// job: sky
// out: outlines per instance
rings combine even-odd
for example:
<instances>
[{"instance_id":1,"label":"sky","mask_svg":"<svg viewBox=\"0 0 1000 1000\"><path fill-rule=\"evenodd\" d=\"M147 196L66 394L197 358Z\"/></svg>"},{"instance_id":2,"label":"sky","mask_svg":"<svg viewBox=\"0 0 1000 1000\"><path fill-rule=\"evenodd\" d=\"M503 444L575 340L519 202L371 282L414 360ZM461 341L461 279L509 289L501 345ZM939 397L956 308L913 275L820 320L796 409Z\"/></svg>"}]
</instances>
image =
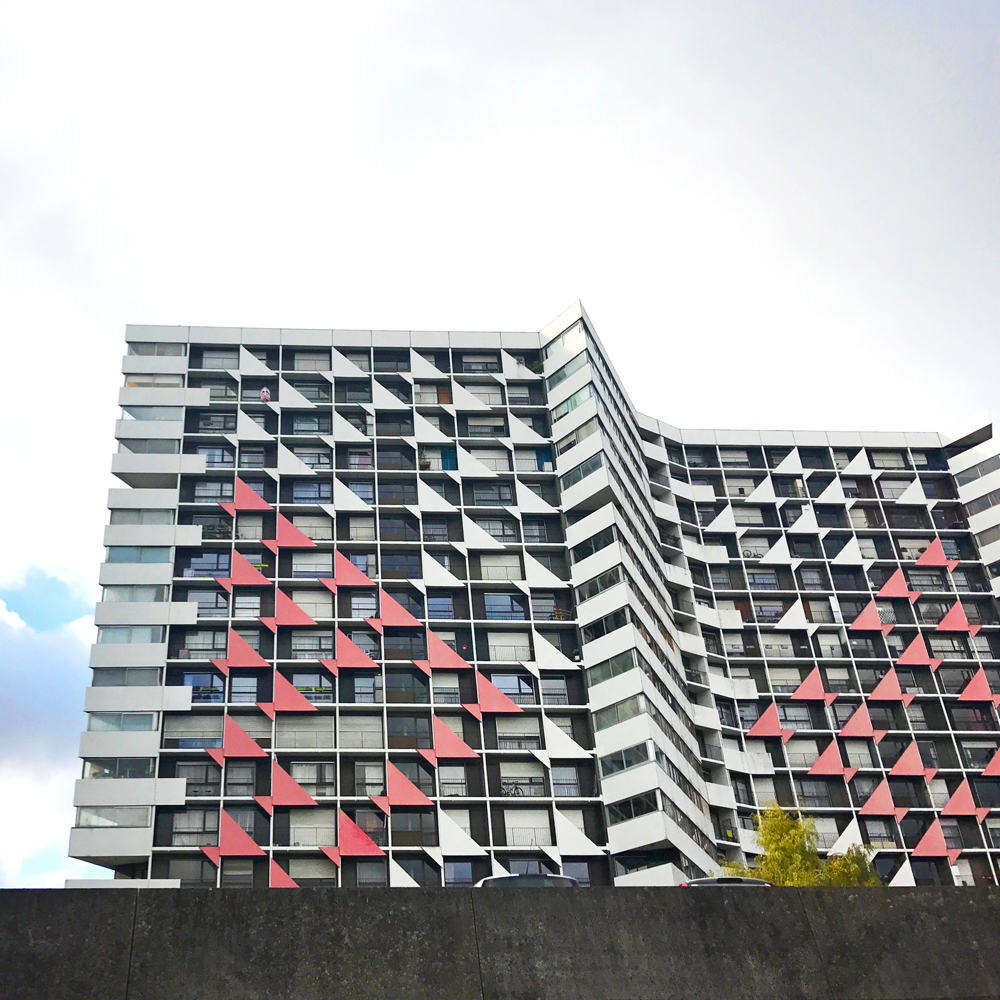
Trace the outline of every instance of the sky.
<instances>
[{"instance_id":1,"label":"sky","mask_svg":"<svg viewBox=\"0 0 1000 1000\"><path fill-rule=\"evenodd\" d=\"M125 323L423 330L537 330L580 298L638 408L679 426L942 430L981 407L1000 413L997 273L1000 262L1000 5L990 2L675 2L448 2L119 4L0 0L0 322L4 352L0 458L18 474L1 501L7 536L0 572L0 797L30 821L0 827L0 885L56 885L89 869L65 857L89 655Z\"/></svg>"}]
</instances>

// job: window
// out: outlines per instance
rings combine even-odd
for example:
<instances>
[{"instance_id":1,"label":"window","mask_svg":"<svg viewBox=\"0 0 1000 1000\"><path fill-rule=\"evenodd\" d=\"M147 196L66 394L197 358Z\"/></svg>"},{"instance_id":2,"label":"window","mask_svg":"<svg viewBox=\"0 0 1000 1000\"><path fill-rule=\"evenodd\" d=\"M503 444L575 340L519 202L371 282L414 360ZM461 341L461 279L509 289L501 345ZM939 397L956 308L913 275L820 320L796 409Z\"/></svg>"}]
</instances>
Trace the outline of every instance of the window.
<instances>
[{"instance_id":1,"label":"window","mask_svg":"<svg viewBox=\"0 0 1000 1000\"><path fill-rule=\"evenodd\" d=\"M100 758L85 761L85 777L89 779L98 779L109 778L120 779L149 778L153 776L153 758Z\"/></svg>"},{"instance_id":2,"label":"window","mask_svg":"<svg viewBox=\"0 0 1000 1000\"><path fill-rule=\"evenodd\" d=\"M586 351L582 351L546 379L546 387L549 392L589 363L589 356Z\"/></svg>"},{"instance_id":3,"label":"window","mask_svg":"<svg viewBox=\"0 0 1000 1000\"><path fill-rule=\"evenodd\" d=\"M607 777L641 764L648 762L650 758L647 744L641 743L623 750L614 752L600 759L601 772L602 776Z\"/></svg>"},{"instance_id":4,"label":"window","mask_svg":"<svg viewBox=\"0 0 1000 1000\"><path fill-rule=\"evenodd\" d=\"M571 449L591 435L598 432L600 428L596 417L587 421L568 435L557 442L556 447L556 453L560 455Z\"/></svg>"},{"instance_id":5,"label":"window","mask_svg":"<svg viewBox=\"0 0 1000 1000\"><path fill-rule=\"evenodd\" d=\"M76 827L149 827L151 823L151 808L147 806L88 806L78 808Z\"/></svg>"},{"instance_id":6,"label":"window","mask_svg":"<svg viewBox=\"0 0 1000 1000\"><path fill-rule=\"evenodd\" d=\"M171 548L156 546L108 546L106 561L110 563L169 563L171 559Z\"/></svg>"},{"instance_id":7,"label":"window","mask_svg":"<svg viewBox=\"0 0 1000 1000\"><path fill-rule=\"evenodd\" d=\"M294 481L292 487L292 502L306 504L330 503L332 496L332 483L328 481Z\"/></svg>"},{"instance_id":8,"label":"window","mask_svg":"<svg viewBox=\"0 0 1000 1000\"><path fill-rule=\"evenodd\" d=\"M174 813L170 846L191 846L212 845L218 842L219 812L217 807L210 809L190 808Z\"/></svg>"},{"instance_id":9,"label":"window","mask_svg":"<svg viewBox=\"0 0 1000 1000\"><path fill-rule=\"evenodd\" d=\"M121 712L90 712L88 719L88 731L95 732L125 732L152 731L157 728L157 713Z\"/></svg>"},{"instance_id":10,"label":"window","mask_svg":"<svg viewBox=\"0 0 1000 1000\"><path fill-rule=\"evenodd\" d=\"M593 397L594 393L593 385L589 383L552 409L552 422L556 422Z\"/></svg>"},{"instance_id":11,"label":"window","mask_svg":"<svg viewBox=\"0 0 1000 1000\"><path fill-rule=\"evenodd\" d=\"M560 485L562 490L568 489L603 466L603 454L598 452L579 465L572 469L560 478Z\"/></svg>"},{"instance_id":12,"label":"window","mask_svg":"<svg viewBox=\"0 0 1000 1000\"><path fill-rule=\"evenodd\" d=\"M134 585L111 585L104 587L102 595L102 602L109 603L153 603L166 602L168 598L169 586L163 585L132 584Z\"/></svg>"},{"instance_id":13,"label":"window","mask_svg":"<svg viewBox=\"0 0 1000 1000\"><path fill-rule=\"evenodd\" d=\"M579 562L615 541L616 535L614 526L609 526L571 549L571 559L573 563Z\"/></svg>"},{"instance_id":14,"label":"window","mask_svg":"<svg viewBox=\"0 0 1000 1000\"><path fill-rule=\"evenodd\" d=\"M908 467L904 456L901 452L895 451L871 450L871 462L873 467L877 469L904 469Z\"/></svg>"},{"instance_id":15,"label":"window","mask_svg":"<svg viewBox=\"0 0 1000 1000\"><path fill-rule=\"evenodd\" d=\"M128 346L128 355L133 356L179 357L185 356L187 352L187 345L182 343L146 342L131 342Z\"/></svg>"},{"instance_id":16,"label":"window","mask_svg":"<svg viewBox=\"0 0 1000 1000\"><path fill-rule=\"evenodd\" d=\"M187 797L212 796L218 796L221 791L221 770L217 764L191 761L177 762L175 776L186 780L186 786L185 793Z\"/></svg>"},{"instance_id":17,"label":"window","mask_svg":"<svg viewBox=\"0 0 1000 1000\"><path fill-rule=\"evenodd\" d=\"M165 628L161 626L103 626L98 628L97 642L112 644L141 643L163 643Z\"/></svg>"},{"instance_id":18,"label":"window","mask_svg":"<svg viewBox=\"0 0 1000 1000\"><path fill-rule=\"evenodd\" d=\"M427 605L428 617L431 619L451 619L455 617L454 600L453 595L449 593L441 593L435 594L429 593L427 597Z\"/></svg>"},{"instance_id":19,"label":"window","mask_svg":"<svg viewBox=\"0 0 1000 1000\"><path fill-rule=\"evenodd\" d=\"M292 557L292 578L333 578L333 552L293 552Z\"/></svg>"},{"instance_id":20,"label":"window","mask_svg":"<svg viewBox=\"0 0 1000 1000\"><path fill-rule=\"evenodd\" d=\"M182 407L152 406L125 406L123 410L123 419L129 419L143 421L166 421L179 422L183 420L184 411Z\"/></svg>"},{"instance_id":21,"label":"window","mask_svg":"<svg viewBox=\"0 0 1000 1000\"><path fill-rule=\"evenodd\" d=\"M179 388L184 386L184 376L179 374L132 373L126 376L125 385L129 387L166 387Z\"/></svg>"},{"instance_id":22,"label":"window","mask_svg":"<svg viewBox=\"0 0 1000 1000\"><path fill-rule=\"evenodd\" d=\"M608 825L615 825L645 814L658 811L658 803L656 791L652 791L607 805Z\"/></svg>"},{"instance_id":23,"label":"window","mask_svg":"<svg viewBox=\"0 0 1000 1000\"><path fill-rule=\"evenodd\" d=\"M293 779L300 784L307 793L315 797L328 797L336 795L336 764L332 761L311 761L307 762L292 762L289 766L289 771Z\"/></svg>"}]
</instances>

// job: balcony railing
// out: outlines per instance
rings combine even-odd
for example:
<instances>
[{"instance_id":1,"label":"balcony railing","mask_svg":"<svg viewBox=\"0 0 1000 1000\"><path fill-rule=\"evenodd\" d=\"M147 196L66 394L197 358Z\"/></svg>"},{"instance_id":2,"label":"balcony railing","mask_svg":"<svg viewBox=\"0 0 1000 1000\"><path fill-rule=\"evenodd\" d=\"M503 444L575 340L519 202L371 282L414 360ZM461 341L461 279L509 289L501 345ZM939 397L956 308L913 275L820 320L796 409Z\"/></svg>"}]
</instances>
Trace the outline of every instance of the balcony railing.
<instances>
[{"instance_id":1,"label":"balcony railing","mask_svg":"<svg viewBox=\"0 0 1000 1000\"><path fill-rule=\"evenodd\" d=\"M522 827L508 827L506 831L506 839L509 846L522 847L543 847L552 846L552 838L550 830L546 828Z\"/></svg>"},{"instance_id":2,"label":"balcony railing","mask_svg":"<svg viewBox=\"0 0 1000 1000\"><path fill-rule=\"evenodd\" d=\"M350 527L349 538L352 541L374 541L376 536L375 527L358 528Z\"/></svg>"},{"instance_id":3,"label":"balcony railing","mask_svg":"<svg viewBox=\"0 0 1000 1000\"><path fill-rule=\"evenodd\" d=\"M502 796L511 797L541 797L545 796L544 778L518 778L502 779L500 786Z\"/></svg>"},{"instance_id":4,"label":"balcony railing","mask_svg":"<svg viewBox=\"0 0 1000 1000\"><path fill-rule=\"evenodd\" d=\"M381 731L368 731L366 732L342 732L340 742L342 748L357 748L374 749L384 747L384 738Z\"/></svg>"},{"instance_id":5,"label":"balcony railing","mask_svg":"<svg viewBox=\"0 0 1000 1000\"><path fill-rule=\"evenodd\" d=\"M580 787L579 782L575 780L564 780L554 779L552 783L554 796L559 797L580 797L582 793Z\"/></svg>"},{"instance_id":6,"label":"balcony railing","mask_svg":"<svg viewBox=\"0 0 1000 1000\"><path fill-rule=\"evenodd\" d=\"M311 730L294 730L277 733L276 745L283 748L296 749L332 749L335 745L332 724L330 730L319 732ZM220 741L217 745L221 746L221 736Z\"/></svg>"},{"instance_id":7,"label":"balcony railing","mask_svg":"<svg viewBox=\"0 0 1000 1000\"><path fill-rule=\"evenodd\" d=\"M450 780L442 780L439 782L440 794L443 797L464 797L468 796L468 787L466 781Z\"/></svg>"},{"instance_id":8,"label":"balcony railing","mask_svg":"<svg viewBox=\"0 0 1000 1000\"><path fill-rule=\"evenodd\" d=\"M313 847L332 846L336 839L336 829L331 827L292 827L290 836L291 846Z\"/></svg>"},{"instance_id":9,"label":"balcony railing","mask_svg":"<svg viewBox=\"0 0 1000 1000\"><path fill-rule=\"evenodd\" d=\"M433 691L433 699L435 703L440 704L454 705L461 704L461 697L459 689L447 689L443 690L437 689Z\"/></svg>"},{"instance_id":10,"label":"balcony railing","mask_svg":"<svg viewBox=\"0 0 1000 1000\"><path fill-rule=\"evenodd\" d=\"M523 574L520 566L482 566L480 572L480 579L486 581L518 581L523 579Z\"/></svg>"},{"instance_id":11,"label":"balcony railing","mask_svg":"<svg viewBox=\"0 0 1000 1000\"><path fill-rule=\"evenodd\" d=\"M524 735L517 736L513 735L498 735L498 748L506 750L537 750L541 749L541 743L540 736Z\"/></svg>"},{"instance_id":12,"label":"balcony railing","mask_svg":"<svg viewBox=\"0 0 1000 1000\"><path fill-rule=\"evenodd\" d=\"M355 787L355 795L368 797L375 796L381 796L385 794L385 782L380 780L375 782L367 781L356 782Z\"/></svg>"},{"instance_id":13,"label":"balcony railing","mask_svg":"<svg viewBox=\"0 0 1000 1000\"><path fill-rule=\"evenodd\" d=\"M531 659L531 650L529 646L495 646L491 645L489 649L490 661L498 661L508 662L517 661L527 661Z\"/></svg>"}]
</instances>

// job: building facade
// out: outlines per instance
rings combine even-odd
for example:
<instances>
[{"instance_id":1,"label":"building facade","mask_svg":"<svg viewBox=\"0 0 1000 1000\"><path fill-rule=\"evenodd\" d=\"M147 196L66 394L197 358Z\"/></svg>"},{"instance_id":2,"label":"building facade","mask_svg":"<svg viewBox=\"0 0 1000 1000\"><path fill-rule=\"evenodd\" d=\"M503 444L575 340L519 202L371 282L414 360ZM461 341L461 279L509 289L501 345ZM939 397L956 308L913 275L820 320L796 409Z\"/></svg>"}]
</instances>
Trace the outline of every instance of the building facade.
<instances>
[{"instance_id":1,"label":"building facade","mask_svg":"<svg viewBox=\"0 0 1000 1000\"><path fill-rule=\"evenodd\" d=\"M114 471L102 582L70 854L114 870L116 885L263 886L468 885L491 873L564 872L589 885L672 884L758 853L752 815L771 801L813 816L824 851L867 842L887 884L995 882L1000 871L1000 624L993 574L1000 574L1000 462L986 417L948 434L683 430L636 412L579 303L539 333L419 333L129 326Z\"/></svg>"}]
</instances>

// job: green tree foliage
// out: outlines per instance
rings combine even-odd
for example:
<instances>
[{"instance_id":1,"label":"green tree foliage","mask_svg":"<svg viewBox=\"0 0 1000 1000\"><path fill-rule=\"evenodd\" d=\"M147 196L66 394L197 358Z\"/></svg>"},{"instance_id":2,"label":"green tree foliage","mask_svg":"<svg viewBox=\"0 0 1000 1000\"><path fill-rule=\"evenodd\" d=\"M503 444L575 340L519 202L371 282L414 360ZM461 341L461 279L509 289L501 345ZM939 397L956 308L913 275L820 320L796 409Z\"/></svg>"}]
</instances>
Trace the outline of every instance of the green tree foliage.
<instances>
[{"instance_id":1,"label":"green tree foliage","mask_svg":"<svg viewBox=\"0 0 1000 1000\"><path fill-rule=\"evenodd\" d=\"M880 886L881 882L871 862L872 850L866 846L852 846L846 853L823 859L818 855L815 825L812 820L785 811L775 804L755 817L759 841L763 850L756 867L752 868L730 862L724 866L726 874L764 879L778 886Z\"/></svg>"}]
</instances>

